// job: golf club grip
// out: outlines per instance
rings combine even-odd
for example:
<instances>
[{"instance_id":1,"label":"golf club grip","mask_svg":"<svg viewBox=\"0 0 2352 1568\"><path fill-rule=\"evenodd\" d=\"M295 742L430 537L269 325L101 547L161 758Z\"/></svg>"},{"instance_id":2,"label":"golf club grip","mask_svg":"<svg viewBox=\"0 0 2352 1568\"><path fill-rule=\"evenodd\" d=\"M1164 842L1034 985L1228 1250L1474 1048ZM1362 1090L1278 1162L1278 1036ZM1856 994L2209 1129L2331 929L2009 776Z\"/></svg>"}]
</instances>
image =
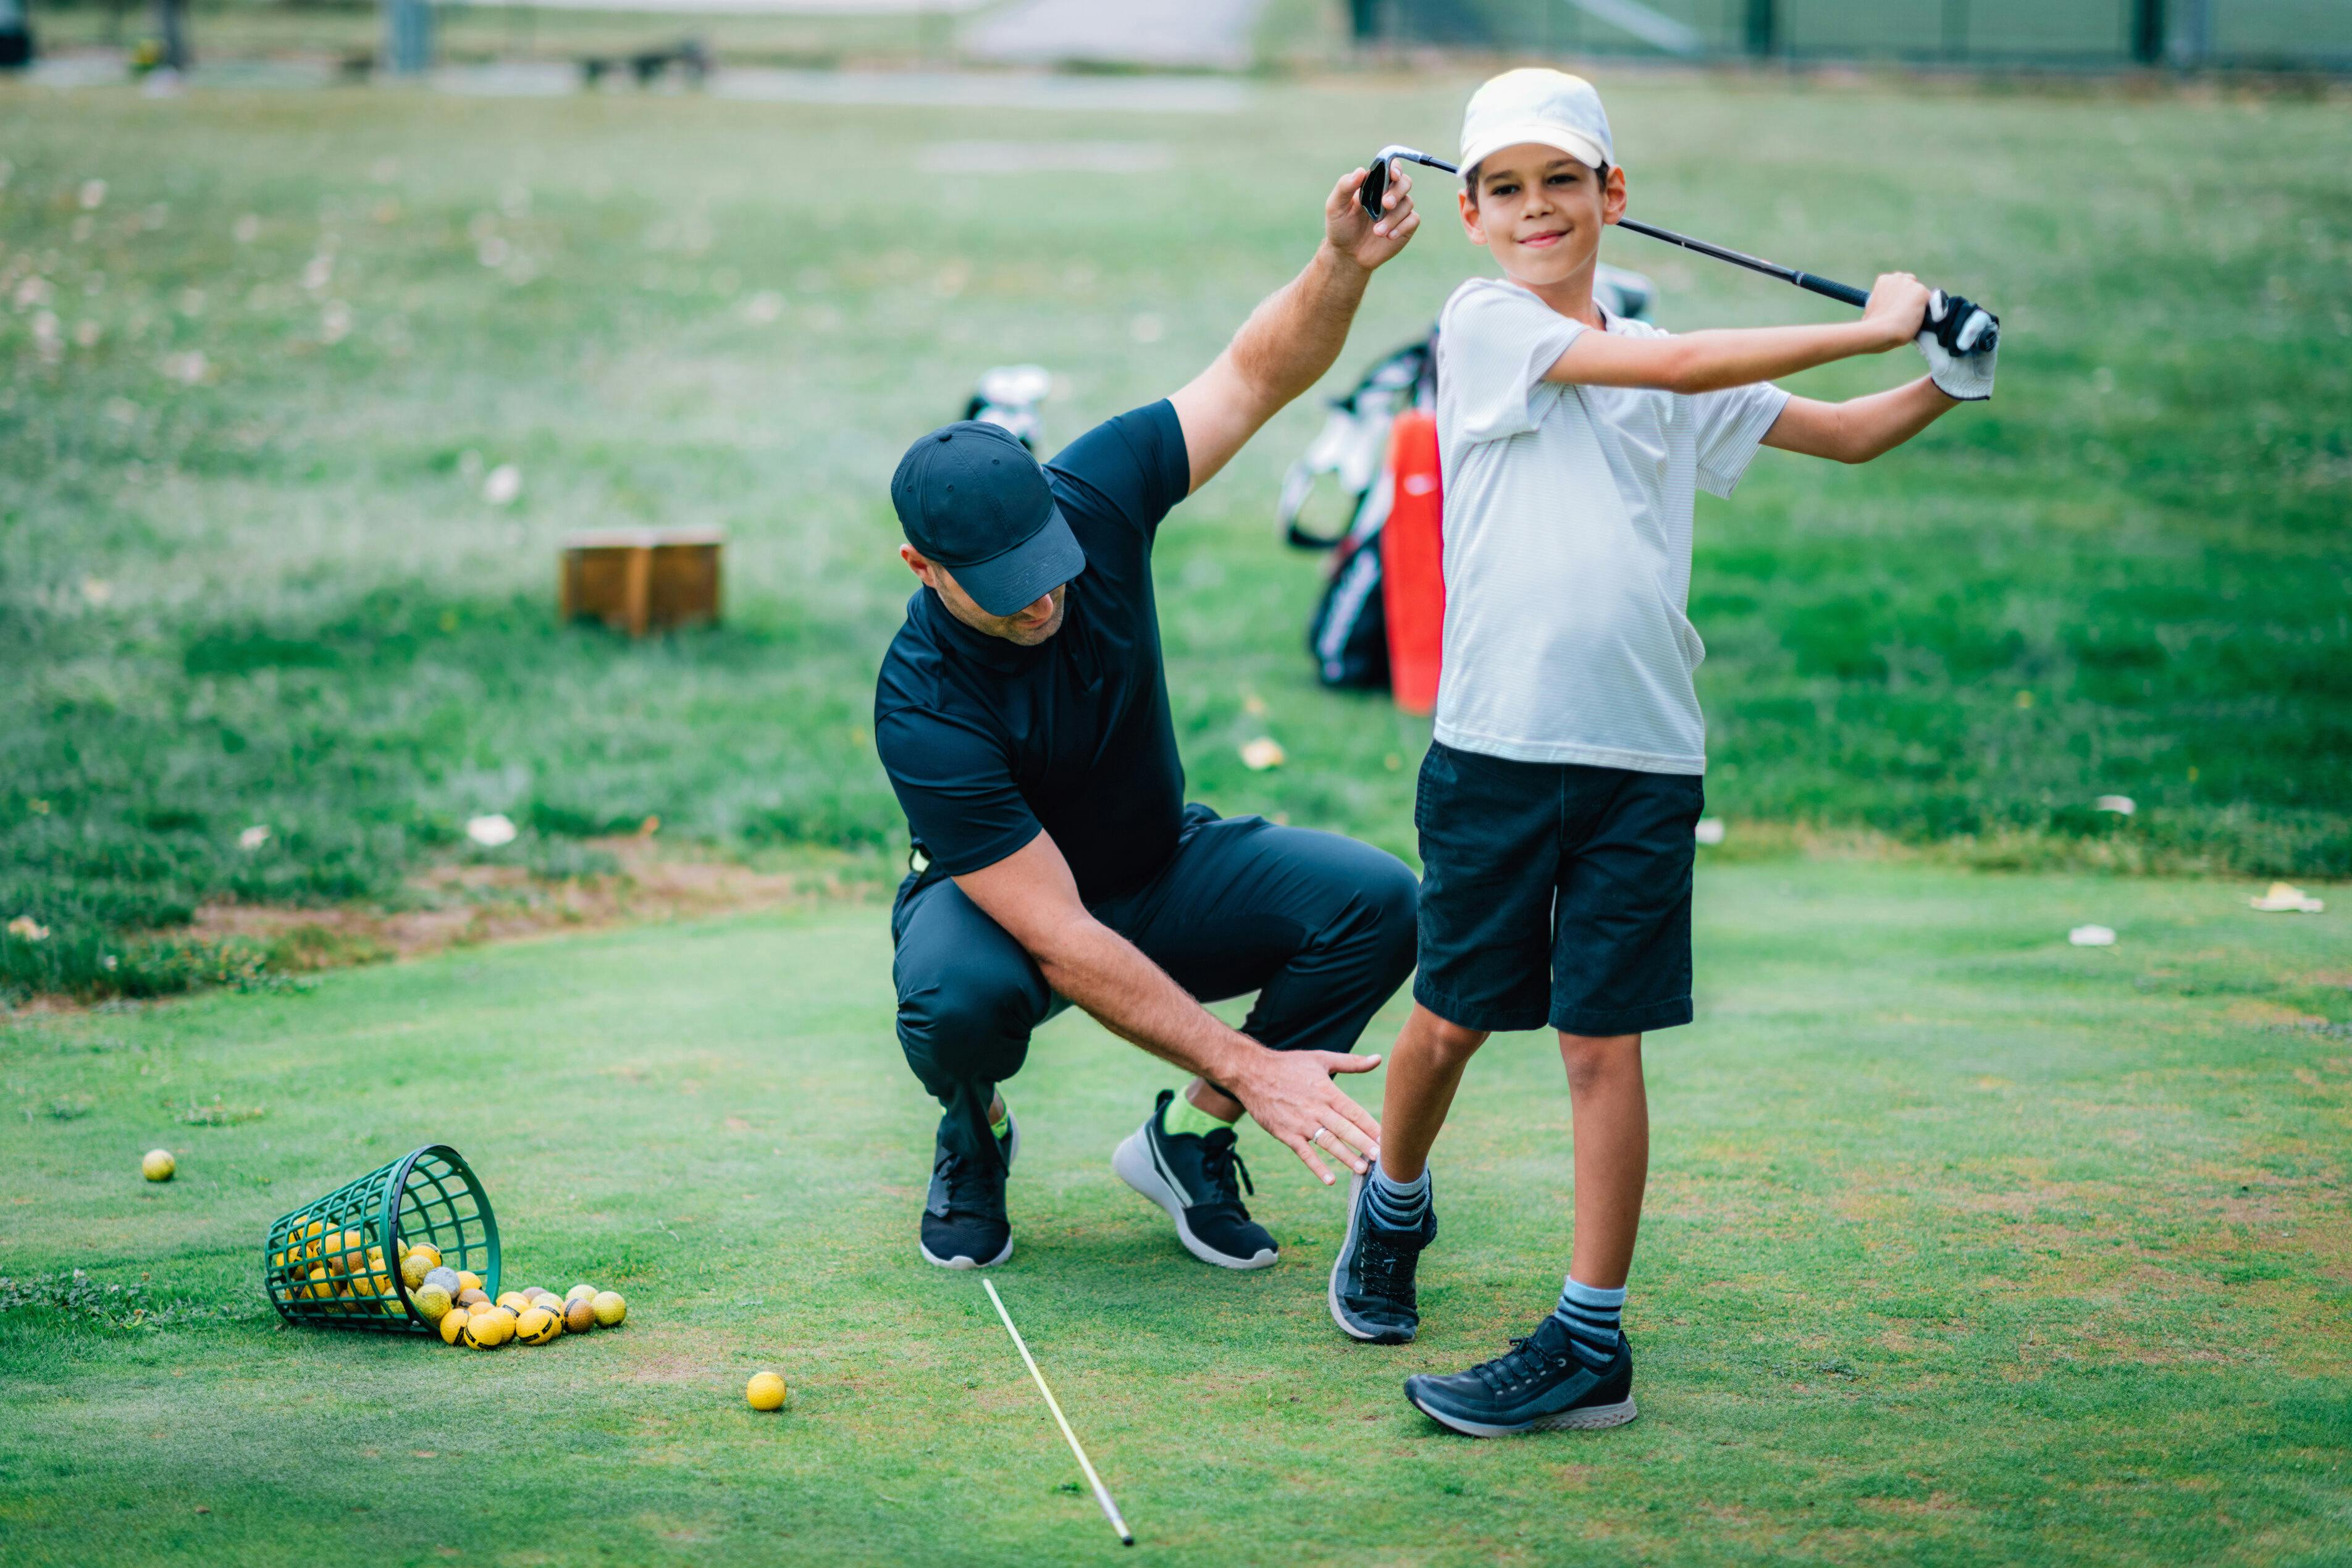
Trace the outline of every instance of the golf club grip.
<instances>
[{"instance_id":1,"label":"golf club grip","mask_svg":"<svg viewBox=\"0 0 2352 1568\"><path fill-rule=\"evenodd\" d=\"M1866 307L1869 297L1867 292L1849 285L1823 278L1800 271L1793 274L1790 280L1803 288L1857 308Z\"/></svg>"}]
</instances>

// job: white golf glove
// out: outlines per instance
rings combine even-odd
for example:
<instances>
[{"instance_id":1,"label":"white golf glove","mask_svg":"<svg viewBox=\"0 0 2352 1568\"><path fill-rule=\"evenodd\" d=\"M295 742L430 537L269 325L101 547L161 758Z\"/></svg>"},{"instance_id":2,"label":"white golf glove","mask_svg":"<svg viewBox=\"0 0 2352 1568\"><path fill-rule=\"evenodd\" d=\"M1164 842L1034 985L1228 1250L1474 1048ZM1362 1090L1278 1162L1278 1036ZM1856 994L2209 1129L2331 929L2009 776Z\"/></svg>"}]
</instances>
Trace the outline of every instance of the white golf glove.
<instances>
[{"instance_id":1,"label":"white golf glove","mask_svg":"<svg viewBox=\"0 0 2352 1568\"><path fill-rule=\"evenodd\" d=\"M1999 320L1991 312L1968 299L1938 290L1932 293L1922 329L1916 340L1928 364L1931 379L1947 395L1959 401L1986 401L1992 395L1999 340Z\"/></svg>"}]
</instances>

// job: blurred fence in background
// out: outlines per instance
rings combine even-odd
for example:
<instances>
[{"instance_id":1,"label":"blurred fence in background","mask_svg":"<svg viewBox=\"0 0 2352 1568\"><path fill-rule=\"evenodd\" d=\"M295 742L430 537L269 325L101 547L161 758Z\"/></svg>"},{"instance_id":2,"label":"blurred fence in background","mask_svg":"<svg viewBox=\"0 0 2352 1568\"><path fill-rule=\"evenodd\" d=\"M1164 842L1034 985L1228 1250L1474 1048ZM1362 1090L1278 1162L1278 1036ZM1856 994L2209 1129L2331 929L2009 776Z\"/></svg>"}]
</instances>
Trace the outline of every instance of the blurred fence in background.
<instances>
[{"instance_id":1,"label":"blurred fence in background","mask_svg":"<svg viewBox=\"0 0 2352 1568\"><path fill-rule=\"evenodd\" d=\"M1662 57L1780 59L1793 61L1866 60L2090 68L2168 65L2184 68L2352 70L2352 0L1349 0L1352 29L1360 45L1418 44L1580 54L1644 54Z\"/></svg>"}]
</instances>

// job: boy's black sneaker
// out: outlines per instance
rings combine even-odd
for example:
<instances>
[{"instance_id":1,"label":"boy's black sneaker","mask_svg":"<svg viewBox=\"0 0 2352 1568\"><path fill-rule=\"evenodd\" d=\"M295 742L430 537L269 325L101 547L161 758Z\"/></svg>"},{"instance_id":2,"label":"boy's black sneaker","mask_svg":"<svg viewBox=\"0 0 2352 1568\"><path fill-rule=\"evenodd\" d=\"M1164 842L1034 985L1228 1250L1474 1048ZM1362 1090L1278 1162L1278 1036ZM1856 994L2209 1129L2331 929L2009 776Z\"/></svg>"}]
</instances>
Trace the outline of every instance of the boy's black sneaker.
<instances>
[{"instance_id":1,"label":"boy's black sneaker","mask_svg":"<svg viewBox=\"0 0 2352 1568\"><path fill-rule=\"evenodd\" d=\"M1436 1236L1433 1197L1418 1228L1405 1232L1380 1227L1370 1209L1370 1176L1355 1176L1350 1188L1348 1228L1331 1272L1328 1301L1331 1316L1341 1331L1360 1341L1386 1344L1404 1343L1415 1337L1418 1321L1414 1276L1419 1254Z\"/></svg>"},{"instance_id":2,"label":"boy's black sneaker","mask_svg":"<svg viewBox=\"0 0 2352 1568\"><path fill-rule=\"evenodd\" d=\"M920 1227L919 1247L926 1260L942 1268L971 1269L1000 1264L1011 1256L1013 1243L1005 1199L1006 1178L1019 1145L1018 1125L1007 1106L1005 1134L997 1139L1000 1159L993 1163L958 1156L941 1139L936 1143L934 1168Z\"/></svg>"},{"instance_id":3,"label":"boy's black sneaker","mask_svg":"<svg viewBox=\"0 0 2352 1568\"><path fill-rule=\"evenodd\" d=\"M1632 1358L1629 1344L1621 1334L1616 1355L1606 1366L1595 1369L1574 1354L1568 1331L1556 1317L1549 1316L1531 1335L1512 1341L1512 1349L1501 1357L1452 1375L1417 1375L1405 1379L1404 1393L1412 1404L1446 1428L1470 1437L1491 1437L1541 1430L1604 1428L1633 1421L1637 1413L1632 1392Z\"/></svg>"},{"instance_id":4,"label":"boy's black sneaker","mask_svg":"<svg viewBox=\"0 0 2352 1568\"><path fill-rule=\"evenodd\" d=\"M1242 1201L1242 1187L1254 1188L1239 1155L1234 1130L1225 1127L1207 1134L1167 1133L1163 1117L1175 1094L1162 1090L1149 1118L1114 1152L1113 1169L1128 1185L1165 1210L1174 1222L1180 1241L1194 1257L1225 1269L1254 1270L1276 1263L1279 1251L1272 1236L1251 1219Z\"/></svg>"}]
</instances>

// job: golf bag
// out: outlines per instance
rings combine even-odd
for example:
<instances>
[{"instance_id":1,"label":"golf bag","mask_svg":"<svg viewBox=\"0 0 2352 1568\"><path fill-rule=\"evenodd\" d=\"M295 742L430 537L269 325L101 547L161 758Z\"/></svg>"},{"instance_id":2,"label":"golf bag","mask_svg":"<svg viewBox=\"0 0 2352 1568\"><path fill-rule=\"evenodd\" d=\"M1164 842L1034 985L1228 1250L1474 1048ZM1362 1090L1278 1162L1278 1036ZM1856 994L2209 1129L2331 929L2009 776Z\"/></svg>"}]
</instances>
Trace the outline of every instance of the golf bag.
<instances>
[{"instance_id":1,"label":"golf bag","mask_svg":"<svg viewBox=\"0 0 2352 1568\"><path fill-rule=\"evenodd\" d=\"M1294 549L1331 552L1323 591L1309 622L1307 643L1321 684L1335 688L1386 691L1392 685L1382 540L1394 501L1390 437L1397 416L1409 408L1433 413L1436 390L1435 333L1397 350L1374 365L1347 396L1332 400L1325 425L1285 476L1276 517ZM1612 315L1646 320L1655 301L1655 287L1643 275L1603 265L1596 270L1595 297ZM1303 519L1319 477L1333 476L1343 501L1341 527L1318 532Z\"/></svg>"},{"instance_id":2,"label":"golf bag","mask_svg":"<svg viewBox=\"0 0 2352 1568\"><path fill-rule=\"evenodd\" d=\"M1018 437L1034 454L1037 450L1042 434L1040 405L1051 391L1052 376L1043 368L1034 364L994 367L982 373L961 417L996 424Z\"/></svg>"},{"instance_id":3,"label":"golf bag","mask_svg":"<svg viewBox=\"0 0 2352 1568\"><path fill-rule=\"evenodd\" d=\"M1285 478L1278 512L1287 543L1297 549L1332 551L1324 588L1309 624L1307 642L1321 684L1342 689L1387 690L1391 681L1383 594L1381 539L1392 500L1392 482L1387 460L1391 425L1403 408L1434 406L1434 335L1431 338L1399 350L1374 366L1348 395L1333 401L1324 427ZM1333 475L1345 499L1343 526L1326 534L1314 531L1302 520L1318 476Z\"/></svg>"}]
</instances>

